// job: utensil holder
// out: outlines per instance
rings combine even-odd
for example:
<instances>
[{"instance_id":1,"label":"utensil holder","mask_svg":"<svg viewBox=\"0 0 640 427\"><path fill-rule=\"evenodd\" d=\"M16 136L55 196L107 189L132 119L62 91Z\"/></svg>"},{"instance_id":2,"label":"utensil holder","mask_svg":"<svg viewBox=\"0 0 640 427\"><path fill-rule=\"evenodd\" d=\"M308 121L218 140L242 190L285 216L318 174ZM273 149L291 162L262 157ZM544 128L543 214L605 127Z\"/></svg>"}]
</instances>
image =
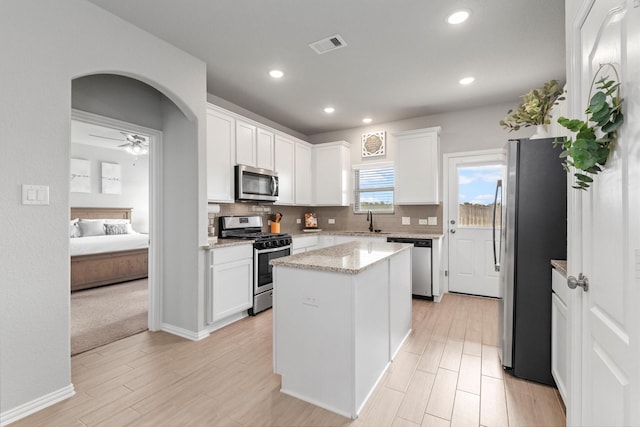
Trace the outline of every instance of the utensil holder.
<instances>
[{"instance_id":1,"label":"utensil holder","mask_svg":"<svg viewBox=\"0 0 640 427\"><path fill-rule=\"evenodd\" d=\"M280 223L273 222L272 221L270 225L271 233L280 233Z\"/></svg>"}]
</instances>

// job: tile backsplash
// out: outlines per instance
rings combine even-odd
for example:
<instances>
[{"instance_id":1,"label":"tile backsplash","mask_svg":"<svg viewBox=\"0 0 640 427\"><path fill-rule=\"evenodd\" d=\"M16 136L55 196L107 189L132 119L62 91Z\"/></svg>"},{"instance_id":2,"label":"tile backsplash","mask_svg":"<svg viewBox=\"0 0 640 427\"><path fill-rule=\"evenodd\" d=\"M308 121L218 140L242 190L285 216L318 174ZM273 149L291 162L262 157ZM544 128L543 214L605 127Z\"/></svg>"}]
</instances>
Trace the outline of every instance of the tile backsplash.
<instances>
[{"instance_id":1,"label":"tile backsplash","mask_svg":"<svg viewBox=\"0 0 640 427\"><path fill-rule=\"evenodd\" d=\"M315 212L318 219L318 228L328 231L367 231L369 225L365 214L353 214L353 206L345 207L300 207L265 204L243 203L235 203L233 204L220 204L220 212L216 214L209 214L209 223L217 228L215 232L219 232L218 228L217 217L233 215L259 215L263 217L264 230L268 231L267 222L278 212L282 213L281 232L294 234L304 230L304 213L309 212ZM394 214L374 214L373 227L382 231L403 232L417 232L435 234L441 234L443 229L442 205L396 205ZM426 220L430 217L435 217L438 225L419 225L420 218ZM409 217L410 225L402 225L402 217ZM335 224L329 224L330 219L334 220ZM302 220L300 224L296 224L298 219Z\"/></svg>"}]
</instances>

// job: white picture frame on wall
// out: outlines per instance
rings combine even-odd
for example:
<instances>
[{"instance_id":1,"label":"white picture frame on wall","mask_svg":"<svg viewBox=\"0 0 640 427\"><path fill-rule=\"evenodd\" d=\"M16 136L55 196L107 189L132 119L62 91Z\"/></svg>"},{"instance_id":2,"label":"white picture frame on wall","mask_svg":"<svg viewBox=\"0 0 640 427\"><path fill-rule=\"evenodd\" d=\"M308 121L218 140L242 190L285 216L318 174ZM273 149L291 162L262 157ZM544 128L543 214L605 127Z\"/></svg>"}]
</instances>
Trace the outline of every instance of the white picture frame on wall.
<instances>
[{"instance_id":1,"label":"white picture frame on wall","mask_svg":"<svg viewBox=\"0 0 640 427\"><path fill-rule=\"evenodd\" d=\"M70 158L70 192L79 193L91 193L90 170L90 160L82 159Z\"/></svg>"},{"instance_id":2,"label":"white picture frame on wall","mask_svg":"<svg viewBox=\"0 0 640 427\"><path fill-rule=\"evenodd\" d=\"M104 194L121 194L121 168L120 164L105 162L101 162L101 192Z\"/></svg>"},{"instance_id":3,"label":"white picture frame on wall","mask_svg":"<svg viewBox=\"0 0 640 427\"><path fill-rule=\"evenodd\" d=\"M362 150L361 150L363 158L372 157L384 156L386 152L386 131L376 131L362 134Z\"/></svg>"}]
</instances>

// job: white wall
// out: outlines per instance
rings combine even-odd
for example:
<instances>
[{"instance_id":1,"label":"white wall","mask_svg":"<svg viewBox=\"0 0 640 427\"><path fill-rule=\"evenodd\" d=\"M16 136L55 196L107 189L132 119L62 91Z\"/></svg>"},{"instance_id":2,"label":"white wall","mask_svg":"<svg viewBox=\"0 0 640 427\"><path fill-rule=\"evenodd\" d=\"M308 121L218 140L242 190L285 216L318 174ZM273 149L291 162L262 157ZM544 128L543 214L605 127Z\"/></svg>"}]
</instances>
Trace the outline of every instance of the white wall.
<instances>
[{"instance_id":1,"label":"white wall","mask_svg":"<svg viewBox=\"0 0 640 427\"><path fill-rule=\"evenodd\" d=\"M205 139L206 67L201 61L83 0L68 0L57 2L30 0L3 0L0 4L0 48L4 60L0 72L0 164L0 220L3 225L0 253L2 264L0 272L0 416L3 422L23 410L23 405L42 399L44 404L57 392L69 393L70 382L68 225L71 98L71 81L75 78L96 73L116 73L138 79L156 88L176 104L190 124L190 131L183 147L191 158L205 159ZM179 189L190 188L182 198L183 205L170 207L174 211L190 210L197 213L184 216L180 225L186 232L166 241L165 262L171 266L192 265L190 260L199 244L206 242L206 184L204 167L200 163L197 168L183 170L179 184L165 188L168 197ZM50 187L50 204L46 206L22 206L20 199L21 184L42 184ZM181 287L187 299L193 300L203 286L201 272L194 272L182 282L168 284Z\"/></svg>"},{"instance_id":2,"label":"white wall","mask_svg":"<svg viewBox=\"0 0 640 427\"><path fill-rule=\"evenodd\" d=\"M71 207L132 207L132 226L135 231L149 233L149 155L135 157L122 149L118 150L90 145L71 143L71 158L85 159L90 161L90 175L91 193L81 193L71 192L69 201ZM121 168L121 181L122 189L121 194L102 194L101 189L101 162L118 163Z\"/></svg>"},{"instance_id":3,"label":"white wall","mask_svg":"<svg viewBox=\"0 0 640 427\"><path fill-rule=\"evenodd\" d=\"M531 127L510 133L499 126L499 121L505 117L508 110L516 107L519 102L507 103L422 117L361 127L347 130L310 135L309 140L313 144L341 140L345 140L352 144L352 164L380 161L384 158L378 157L365 160L361 158L361 137L363 133L378 131L386 131L387 145L385 160L395 160L396 151L394 133L411 130L438 126L442 127L441 136L441 150L443 154L448 153L489 149L502 148L510 138L529 137L535 132L535 128Z\"/></svg>"},{"instance_id":4,"label":"white wall","mask_svg":"<svg viewBox=\"0 0 640 427\"><path fill-rule=\"evenodd\" d=\"M80 77L72 81L72 107L75 109L135 124L153 129L161 130L163 128L161 102L164 97L160 92L152 87L137 80L119 75L107 74L100 74Z\"/></svg>"}]
</instances>

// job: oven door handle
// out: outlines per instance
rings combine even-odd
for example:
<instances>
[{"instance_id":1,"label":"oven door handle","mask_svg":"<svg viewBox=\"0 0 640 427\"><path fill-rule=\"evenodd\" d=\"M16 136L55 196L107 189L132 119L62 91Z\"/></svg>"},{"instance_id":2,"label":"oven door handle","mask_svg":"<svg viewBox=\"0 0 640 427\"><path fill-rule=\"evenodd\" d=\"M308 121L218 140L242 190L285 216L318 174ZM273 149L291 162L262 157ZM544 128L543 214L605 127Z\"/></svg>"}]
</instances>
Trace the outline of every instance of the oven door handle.
<instances>
[{"instance_id":1,"label":"oven door handle","mask_svg":"<svg viewBox=\"0 0 640 427\"><path fill-rule=\"evenodd\" d=\"M276 248L266 249L258 249L254 248L254 251L258 253L259 254L269 253L276 252L288 249L292 248L291 247L290 245L285 245L287 246L281 246Z\"/></svg>"}]
</instances>

